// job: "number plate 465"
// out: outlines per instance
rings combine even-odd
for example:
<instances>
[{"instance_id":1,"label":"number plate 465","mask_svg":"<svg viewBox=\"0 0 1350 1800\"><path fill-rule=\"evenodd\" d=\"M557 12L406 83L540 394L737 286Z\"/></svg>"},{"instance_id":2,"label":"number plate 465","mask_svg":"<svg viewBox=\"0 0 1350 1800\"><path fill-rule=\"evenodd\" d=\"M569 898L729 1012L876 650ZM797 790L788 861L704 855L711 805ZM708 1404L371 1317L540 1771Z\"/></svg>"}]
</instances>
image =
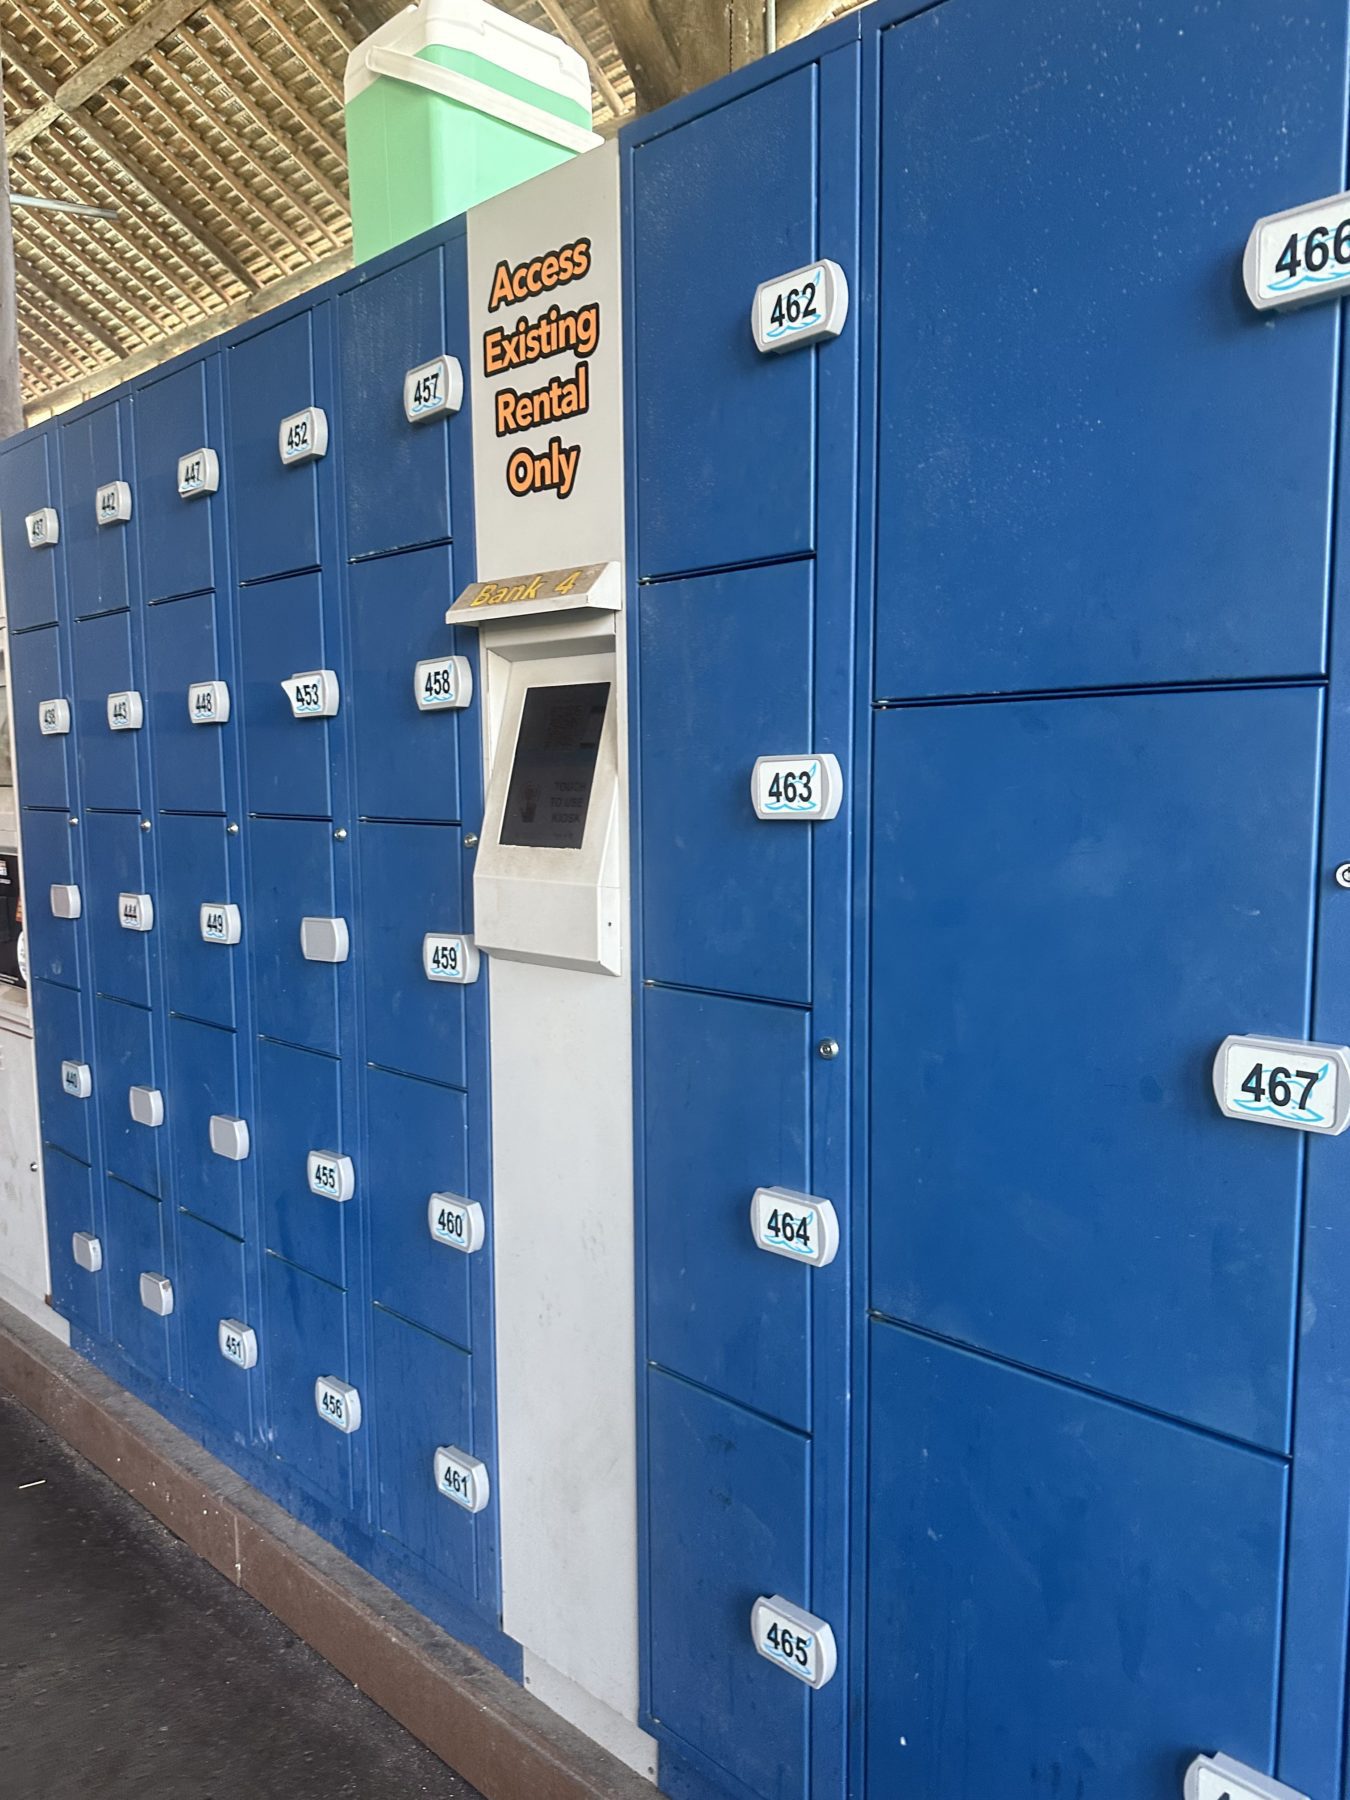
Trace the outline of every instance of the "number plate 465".
<instances>
[{"instance_id":1,"label":"number plate 465","mask_svg":"<svg viewBox=\"0 0 1350 1800\"><path fill-rule=\"evenodd\" d=\"M1213 1066L1213 1088L1220 1108L1227 1117L1333 1135L1340 1134L1350 1122L1350 1047L1233 1034L1220 1045Z\"/></svg>"}]
</instances>

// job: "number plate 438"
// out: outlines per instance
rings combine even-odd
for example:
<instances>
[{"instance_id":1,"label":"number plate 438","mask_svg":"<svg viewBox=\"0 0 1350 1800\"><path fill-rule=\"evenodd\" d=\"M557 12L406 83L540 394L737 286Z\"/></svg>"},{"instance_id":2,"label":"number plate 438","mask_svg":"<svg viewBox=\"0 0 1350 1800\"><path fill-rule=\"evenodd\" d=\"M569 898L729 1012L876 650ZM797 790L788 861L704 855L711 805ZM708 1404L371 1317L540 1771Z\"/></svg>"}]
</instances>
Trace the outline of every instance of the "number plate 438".
<instances>
[{"instance_id":1,"label":"number plate 438","mask_svg":"<svg viewBox=\"0 0 1350 1800\"><path fill-rule=\"evenodd\" d=\"M1213 1088L1220 1108L1227 1117L1333 1135L1340 1134L1350 1122L1350 1047L1233 1034L1221 1043L1213 1065Z\"/></svg>"}]
</instances>

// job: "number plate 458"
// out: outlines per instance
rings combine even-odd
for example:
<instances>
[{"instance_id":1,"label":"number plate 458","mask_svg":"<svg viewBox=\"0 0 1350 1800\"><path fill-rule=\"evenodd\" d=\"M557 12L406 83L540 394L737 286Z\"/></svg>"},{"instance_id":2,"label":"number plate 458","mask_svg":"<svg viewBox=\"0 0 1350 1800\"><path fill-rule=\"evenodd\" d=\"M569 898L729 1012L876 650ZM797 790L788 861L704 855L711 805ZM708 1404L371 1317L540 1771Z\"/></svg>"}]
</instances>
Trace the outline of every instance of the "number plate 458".
<instances>
[{"instance_id":1,"label":"number plate 458","mask_svg":"<svg viewBox=\"0 0 1350 1800\"><path fill-rule=\"evenodd\" d=\"M1213 1066L1213 1088L1220 1108L1227 1117L1333 1135L1340 1134L1350 1122L1350 1047L1233 1034L1220 1045Z\"/></svg>"}]
</instances>

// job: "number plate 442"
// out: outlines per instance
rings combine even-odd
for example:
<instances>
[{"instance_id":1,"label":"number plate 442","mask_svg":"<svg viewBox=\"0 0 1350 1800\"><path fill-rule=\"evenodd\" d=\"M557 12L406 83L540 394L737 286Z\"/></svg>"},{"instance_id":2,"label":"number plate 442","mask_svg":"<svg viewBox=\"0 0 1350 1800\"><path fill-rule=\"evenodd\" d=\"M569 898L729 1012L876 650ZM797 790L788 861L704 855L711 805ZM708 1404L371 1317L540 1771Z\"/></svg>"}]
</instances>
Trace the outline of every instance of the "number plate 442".
<instances>
[{"instance_id":1,"label":"number plate 442","mask_svg":"<svg viewBox=\"0 0 1350 1800\"><path fill-rule=\"evenodd\" d=\"M1213 1064L1213 1088L1220 1108L1227 1117L1333 1135L1341 1133L1350 1122L1350 1047L1233 1034L1223 1041Z\"/></svg>"}]
</instances>

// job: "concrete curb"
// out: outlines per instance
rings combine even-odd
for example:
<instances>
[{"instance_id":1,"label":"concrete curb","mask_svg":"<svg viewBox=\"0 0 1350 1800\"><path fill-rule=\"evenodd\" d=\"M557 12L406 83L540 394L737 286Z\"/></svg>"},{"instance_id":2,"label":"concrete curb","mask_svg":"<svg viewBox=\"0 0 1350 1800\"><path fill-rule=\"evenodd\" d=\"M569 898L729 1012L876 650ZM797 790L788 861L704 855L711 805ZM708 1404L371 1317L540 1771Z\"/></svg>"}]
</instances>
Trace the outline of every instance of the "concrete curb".
<instances>
[{"instance_id":1,"label":"concrete curb","mask_svg":"<svg viewBox=\"0 0 1350 1800\"><path fill-rule=\"evenodd\" d=\"M246 1590L489 1800L655 1800L657 1790L518 1686L477 1652L457 1642L174 1427L13 1308L0 1300L0 1384L230 1581Z\"/></svg>"}]
</instances>

